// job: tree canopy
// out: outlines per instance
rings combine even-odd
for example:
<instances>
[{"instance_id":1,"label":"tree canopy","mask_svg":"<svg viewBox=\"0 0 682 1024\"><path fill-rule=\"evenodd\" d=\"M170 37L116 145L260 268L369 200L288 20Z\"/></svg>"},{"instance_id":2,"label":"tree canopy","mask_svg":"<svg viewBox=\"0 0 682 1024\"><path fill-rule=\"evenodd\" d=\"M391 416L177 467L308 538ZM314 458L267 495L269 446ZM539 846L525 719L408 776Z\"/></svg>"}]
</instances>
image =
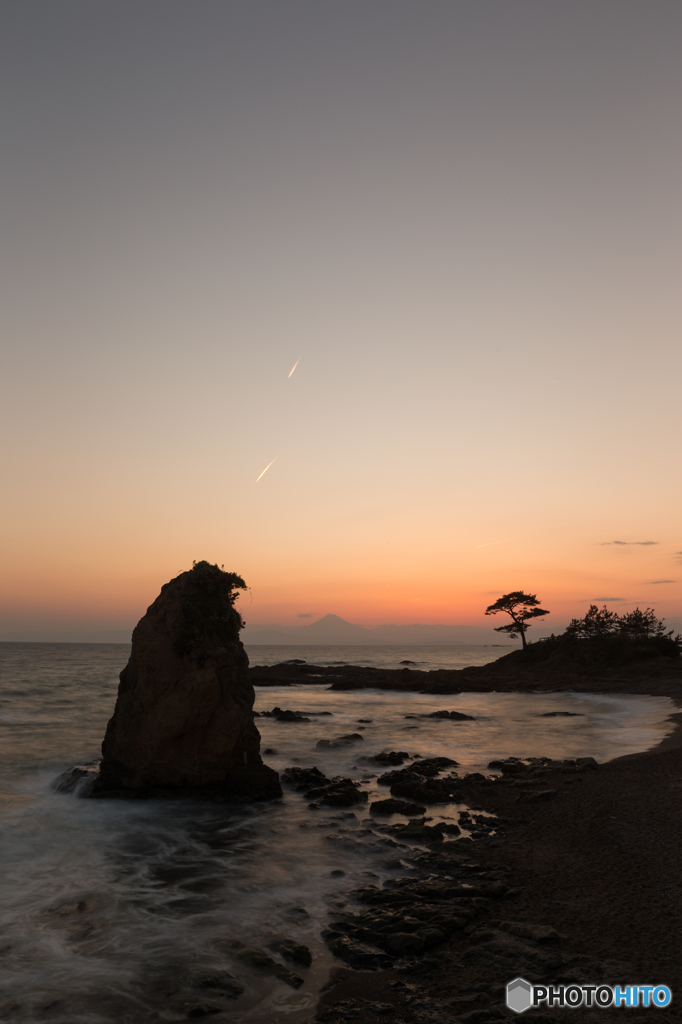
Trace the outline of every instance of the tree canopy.
<instances>
[{"instance_id":1,"label":"tree canopy","mask_svg":"<svg viewBox=\"0 0 682 1024\"><path fill-rule=\"evenodd\" d=\"M666 630L664 620L657 618L654 609L648 607L643 611L638 607L630 612L620 615L610 610L604 604L601 609L592 603L583 619L573 619L563 635L568 638L577 639L589 639L617 635L625 636L632 640L643 640L664 638L673 638L673 630Z\"/></svg>"},{"instance_id":2,"label":"tree canopy","mask_svg":"<svg viewBox=\"0 0 682 1024\"><path fill-rule=\"evenodd\" d=\"M506 612L512 619L511 623L498 627L494 627L497 632L506 633L513 639L520 635L522 641L523 649L527 647L525 634L529 626L528 621L549 614L549 611L539 607L540 603L535 595L531 595L521 591L515 591L504 595L486 609L485 615L495 615L499 612Z\"/></svg>"},{"instance_id":3,"label":"tree canopy","mask_svg":"<svg viewBox=\"0 0 682 1024\"><path fill-rule=\"evenodd\" d=\"M607 608L591 604L583 617L573 619L565 631L524 647L524 657L534 664L549 663L559 655L564 665L571 662L591 670L616 668L647 659L670 658L678 659L682 654L682 637L667 629L664 620L658 618L653 608L639 609L620 614ZM517 593L499 599L488 611L491 615L498 611L514 612L518 619L523 613L524 605L507 606L509 598L519 598ZM501 630L512 634L519 631L518 624L513 621ZM532 613L536 605L527 605L527 610Z\"/></svg>"}]
</instances>

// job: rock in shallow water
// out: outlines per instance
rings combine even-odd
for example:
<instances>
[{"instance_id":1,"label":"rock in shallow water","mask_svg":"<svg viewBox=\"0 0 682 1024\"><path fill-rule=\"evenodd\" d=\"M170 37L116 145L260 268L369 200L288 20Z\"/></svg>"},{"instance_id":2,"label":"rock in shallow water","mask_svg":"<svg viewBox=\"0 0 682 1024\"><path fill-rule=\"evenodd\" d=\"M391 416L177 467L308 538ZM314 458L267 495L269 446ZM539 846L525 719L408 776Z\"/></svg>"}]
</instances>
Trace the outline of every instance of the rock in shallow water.
<instances>
[{"instance_id":1,"label":"rock in shallow water","mask_svg":"<svg viewBox=\"0 0 682 1024\"><path fill-rule=\"evenodd\" d=\"M133 631L131 659L121 674L116 706L103 742L103 759L89 795L96 797L196 797L239 802L280 797L282 793L277 773L262 763L259 751L261 739L253 721L254 690L247 677L248 659L238 634L243 622L234 607L237 590L246 586L239 577L201 561L168 583Z\"/></svg>"},{"instance_id":2,"label":"rock in shallow water","mask_svg":"<svg viewBox=\"0 0 682 1024\"><path fill-rule=\"evenodd\" d=\"M325 748L337 748L351 745L364 739L359 733L352 733L343 735L330 740L328 739L321 739L316 744L316 748L324 749Z\"/></svg>"},{"instance_id":3,"label":"rock in shallow water","mask_svg":"<svg viewBox=\"0 0 682 1024\"><path fill-rule=\"evenodd\" d=\"M408 817L413 816L418 816L425 813L426 808L417 804L405 801L397 800L392 798L373 802L370 806L370 813L382 815L402 814Z\"/></svg>"},{"instance_id":4,"label":"rock in shallow water","mask_svg":"<svg viewBox=\"0 0 682 1024\"><path fill-rule=\"evenodd\" d=\"M255 948L245 948L236 953L236 958L242 962L266 974L272 975L294 988L299 988L303 983L303 979L289 970L283 965L278 963L261 949Z\"/></svg>"},{"instance_id":5,"label":"rock in shallow water","mask_svg":"<svg viewBox=\"0 0 682 1024\"><path fill-rule=\"evenodd\" d=\"M317 787L305 793L305 798L329 806L350 806L367 801L368 797L366 792L360 790L357 783L348 778L336 777L330 780L325 780L324 784Z\"/></svg>"}]
</instances>

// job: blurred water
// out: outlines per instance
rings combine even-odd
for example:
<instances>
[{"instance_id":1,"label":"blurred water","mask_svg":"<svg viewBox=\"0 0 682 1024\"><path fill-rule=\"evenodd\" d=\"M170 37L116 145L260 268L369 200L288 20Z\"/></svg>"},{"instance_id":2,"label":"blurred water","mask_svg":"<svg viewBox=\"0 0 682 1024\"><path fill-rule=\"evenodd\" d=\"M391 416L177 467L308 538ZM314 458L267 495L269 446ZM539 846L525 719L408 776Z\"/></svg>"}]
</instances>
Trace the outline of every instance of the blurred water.
<instances>
[{"instance_id":1,"label":"blurred water","mask_svg":"<svg viewBox=\"0 0 682 1024\"><path fill-rule=\"evenodd\" d=\"M294 1023L311 1013L332 961L318 934L340 891L402 871L373 830L366 808L310 810L303 796L288 790L281 802L239 809L201 803L90 801L52 792L50 782L68 765L96 757L115 700L118 673L128 658L129 645L71 644L0 644L0 832L0 1019L61 1024L118 1024L124 1022L185 1020L188 1007L207 1001L228 1007L224 1020L257 1024ZM403 749L413 756L448 755L460 762L462 771L480 768L495 756L595 756L599 761L652 746L671 730L666 718L673 706L667 698L557 694L467 694L432 696L368 690L337 692L317 684L256 690L256 711L279 707L332 713L305 723L282 723L266 717L257 719L267 763L280 770L289 765L318 766L326 775L343 774L360 781L371 798L389 794L375 782L379 770L364 758L383 749ZM309 946L314 958L311 969L290 966L306 980L298 991L241 963L235 941L265 949L278 935ZM206 982L231 971L246 988L234 1003ZM407 717L445 708L460 710L475 717L470 723ZM316 749L317 740L354 732L364 737L351 747ZM430 808L435 820L457 820L459 805ZM545 712L572 711L577 717L541 718ZM424 660L441 656L422 650Z\"/></svg>"}]
</instances>

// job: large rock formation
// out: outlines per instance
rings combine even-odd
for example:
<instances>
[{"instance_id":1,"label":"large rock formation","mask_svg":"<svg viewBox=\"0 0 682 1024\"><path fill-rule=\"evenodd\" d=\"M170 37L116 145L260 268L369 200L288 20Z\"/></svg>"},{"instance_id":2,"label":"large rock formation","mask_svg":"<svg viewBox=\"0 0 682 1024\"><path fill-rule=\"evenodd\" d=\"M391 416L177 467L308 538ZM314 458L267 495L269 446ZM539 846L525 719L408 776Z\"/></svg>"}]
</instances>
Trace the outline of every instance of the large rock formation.
<instances>
[{"instance_id":1,"label":"large rock formation","mask_svg":"<svg viewBox=\"0 0 682 1024\"><path fill-rule=\"evenodd\" d=\"M200 797L241 802L282 796L277 772L263 764L259 753L260 736L253 720L254 691L247 674L248 658L238 635L243 622L234 607L237 590L246 586L239 577L203 560L165 585L133 632L131 658L120 676L119 696L102 745L103 759L89 796L157 797L161 796Z\"/></svg>"}]
</instances>

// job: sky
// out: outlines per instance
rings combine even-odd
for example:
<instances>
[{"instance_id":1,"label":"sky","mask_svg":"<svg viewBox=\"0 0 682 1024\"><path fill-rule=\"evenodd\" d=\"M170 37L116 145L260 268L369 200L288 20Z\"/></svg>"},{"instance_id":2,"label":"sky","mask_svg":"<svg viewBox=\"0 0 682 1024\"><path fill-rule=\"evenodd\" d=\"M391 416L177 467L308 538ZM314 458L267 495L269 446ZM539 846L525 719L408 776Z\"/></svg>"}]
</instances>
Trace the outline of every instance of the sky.
<instances>
[{"instance_id":1,"label":"sky","mask_svg":"<svg viewBox=\"0 0 682 1024\"><path fill-rule=\"evenodd\" d=\"M651 605L672 624L682 624L682 541L680 451L682 181L682 6L675 0L186 0L6 0L0 11L0 107L2 540L0 639L87 639L97 631L131 628L167 580L204 558L241 574L250 588L239 603L247 623L295 625L332 612L357 623L471 623L494 626L482 613L502 592L525 589L551 610L547 632L603 601L620 609Z\"/></svg>"}]
</instances>

